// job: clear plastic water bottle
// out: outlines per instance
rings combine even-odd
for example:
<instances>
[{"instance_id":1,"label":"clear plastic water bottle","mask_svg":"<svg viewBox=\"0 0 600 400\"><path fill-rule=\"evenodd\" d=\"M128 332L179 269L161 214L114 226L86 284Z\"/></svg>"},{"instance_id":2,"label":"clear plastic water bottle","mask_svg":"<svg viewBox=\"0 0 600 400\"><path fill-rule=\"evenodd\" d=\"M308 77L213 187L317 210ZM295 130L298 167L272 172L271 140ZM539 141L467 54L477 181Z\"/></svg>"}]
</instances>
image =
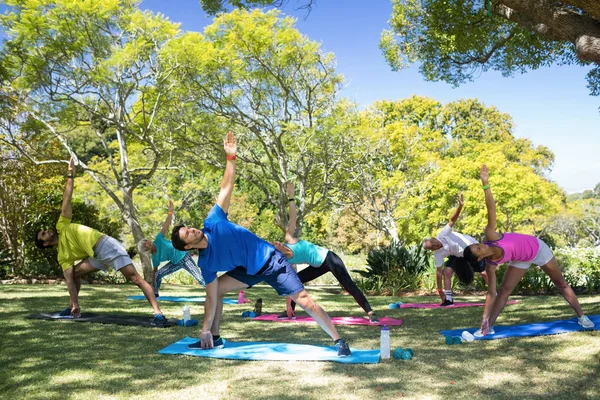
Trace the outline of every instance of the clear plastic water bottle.
<instances>
[{"instance_id":1,"label":"clear plastic water bottle","mask_svg":"<svg viewBox=\"0 0 600 400\"><path fill-rule=\"evenodd\" d=\"M187 305L186 304L183 308L183 317L184 323L190 320L191 320L191 314L190 307Z\"/></svg>"},{"instance_id":2,"label":"clear plastic water bottle","mask_svg":"<svg viewBox=\"0 0 600 400\"><path fill-rule=\"evenodd\" d=\"M388 327L384 325L381 330L380 341L380 358L382 359L386 359L390 358L390 352L391 348L390 343L390 333Z\"/></svg>"}]
</instances>

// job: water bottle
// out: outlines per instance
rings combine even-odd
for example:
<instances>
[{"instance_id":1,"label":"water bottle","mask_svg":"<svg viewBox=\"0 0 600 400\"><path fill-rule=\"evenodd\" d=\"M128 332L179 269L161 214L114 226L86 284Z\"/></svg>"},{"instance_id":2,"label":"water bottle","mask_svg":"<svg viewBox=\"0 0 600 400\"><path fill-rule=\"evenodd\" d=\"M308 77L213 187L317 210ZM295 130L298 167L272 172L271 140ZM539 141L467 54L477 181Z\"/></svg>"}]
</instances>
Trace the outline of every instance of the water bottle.
<instances>
[{"instance_id":1,"label":"water bottle","mask_svg":"<svg viewBox=\"0 0 600 400\"><path fill-rule=\"evenodd\" d=\"M240 290L238 297L238 304L244 304L244 291L242 290Z\"/></svg>"},{"instance_id":2,"label":"water bottle","mask_svg":"<svg viewBox=\"0 0 600 400\"><path fill-rule=\"evenodd\" d=\"M183 317L184 323L190 320L191 318L191 314L190 309L188 305L185 305L183 308Z\"/></svg>"},{"instance_id":3,"label":"water bottle","mask_svg":"<svg viewBox=\"0 0 600 400\"><path fill-rule=\"evenodd\" d=\"M390 341L390 335L388 327L384 325L381 330L380 343L380 358L382 359L386 359L390 358L390 348L391 350Z\"/></svg>"}]
</instances>

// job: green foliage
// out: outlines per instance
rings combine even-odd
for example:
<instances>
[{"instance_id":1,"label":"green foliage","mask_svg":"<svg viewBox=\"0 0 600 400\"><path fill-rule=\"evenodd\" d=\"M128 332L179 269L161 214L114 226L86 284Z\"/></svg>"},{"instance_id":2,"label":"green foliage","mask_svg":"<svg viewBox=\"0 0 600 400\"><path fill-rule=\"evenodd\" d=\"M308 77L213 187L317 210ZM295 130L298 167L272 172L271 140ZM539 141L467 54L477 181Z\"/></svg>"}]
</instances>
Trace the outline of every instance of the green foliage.
<instances>
[{"instance_id":1,"label":"green foliage","mask_svg":"<svg viewBox=\"0 0 600 400\"><path fill-rule=\"evenodd\" d=\"M562 5L547 3L522 7L517 13L518 17L508 20L506 15L515 14L502 1L492 2L494 10L492 17L487 15L486 0L392 0L392 14L389 21L390 29L384 31L381 36L380 47L388 63L396 71L418 62L420 71L424 78L431 81L443 80L456 86L474 79L489 69L496 70L507 76L550 65L583 64L579 59L591 61L593 57L578 54L572 36L561 34L551 36L549 32L557 32L566 29L578 29L575 22L554 22L553 18L541 19L535 14L545 15L560 14ZM588 75L588 86L593 95L598 95L599 75L597 66ZM568 9L575 15L585 13L576 5Z\"/></svg>"},{"instance_id":2,"label":"green foliage","mask_svg":"<svg viewBox=\"0 0 600 400\"><path fill-rule=\"evenodd\" d=\"M200 4L203 9L207 14L212 15L216 15L227 10L227 2L233 7L239 8L246 9L253 7L262 7L270 5L277 6L281 6L285 0L200 0Z\"/></svg>"},{"instance_id":3,"label":"green foliage","mask_svg":"<svg viewBox=\"0 0 600 400\"><path fill-rule=\"evenodd\" d=\"M400 290L413 289L420 287L423 274L431 264L430 255L420 246L406 246L393 242L390 245L377 248L370 251L367 257L367 266L366 270L355 270L359 273L371 283L372 289L379 293L383 290L392 294L397 294Z\"/></svg>"}]
</instances>

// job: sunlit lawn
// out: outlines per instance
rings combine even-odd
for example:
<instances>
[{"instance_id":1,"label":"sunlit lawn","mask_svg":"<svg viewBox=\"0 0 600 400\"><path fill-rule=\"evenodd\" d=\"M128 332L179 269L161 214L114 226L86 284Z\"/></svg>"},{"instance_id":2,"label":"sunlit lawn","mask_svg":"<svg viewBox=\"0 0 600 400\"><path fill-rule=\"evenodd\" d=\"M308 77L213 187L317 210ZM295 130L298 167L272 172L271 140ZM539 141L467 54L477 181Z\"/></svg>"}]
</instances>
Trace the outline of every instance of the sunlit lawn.
<instances>
[{"instance_id":1,"label":"sunlit lawn","mask_svg":"<svg viewBox=\"0 0 600 400\"><path fill-rule=\"evenodd\" d=\"M164 399L187 398L210 399L354 399L427 398L439 399L482 398L563 399L598 398L600 391L600 335L597 331L538 337L496 340L449 346L437 330L477 326L482 308L442 309L387 309L392 297L369 297L378 315L404 318L403 326L391 330L392 347L412 347L416 353L412 361L392 360L373 365L348 365L326 362L259 362L218 360L195 357L158 355L158 350L188 335L198 336L198 328L155 329L84 323L38 321L25 319L29 313L56 311L67 306L68 298L65 286L34 285L24 286L0 286L1 324L0 392L3 399L132 398ZM242 312L252 306L226 305L222 327L223 337L236 341L273 341L330 345L329 337L315 325L254 322L240 318ZM81 303L84 312L136 314L150 314L151 309L146 302L124 300L127 295L140 294L133 285L89 285L82 288ZM574 315L563 299L557 296L515 297L521 303L507 307L498 324L513 324L569 318ZM309 288L310 292L332 316L363 315L350 296L339 294L335 288ZM379 348L379 328L370 326L340 326L339 330L355 348ZM252 299L263 298L265 312L280 312L284 304L269 287L258 287L247 291L246 296ZM199 286L167 286L160 293L164 295L204 295ZM600 295L580 297L587 314L600 314ZM182 304L160 303L168 317L180 317ZM435 297L403 297L402 302L437 302ZM196 318L201 318L202 305L194 304L191 309ZM460 301L477 301L482 297L463 297Z\"/></svg>"}]
</instances>

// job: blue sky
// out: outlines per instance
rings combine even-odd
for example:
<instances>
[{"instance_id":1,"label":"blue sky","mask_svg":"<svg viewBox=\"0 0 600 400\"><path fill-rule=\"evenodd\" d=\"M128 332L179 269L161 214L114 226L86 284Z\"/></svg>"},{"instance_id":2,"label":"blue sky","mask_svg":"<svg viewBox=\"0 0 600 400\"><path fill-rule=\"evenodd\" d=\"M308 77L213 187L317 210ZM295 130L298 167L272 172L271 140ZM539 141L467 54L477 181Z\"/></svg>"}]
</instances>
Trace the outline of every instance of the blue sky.
<instances>
[{"instance_id":1,"label":"blue sky","mask_svg":"<svg viewBox=\"0 0 600 400\"><path fill-rule=\"evenodd\" d=\"M586 86L585 76L589 68L572 66L544 68L511 78L505 78L495 72L484 73L474 82L454 88L444 82L425 82L415 67L399 72L393 72L385 62L378 47L380 34L391 14L391 2L387 0L318 0L308 16L305 10L294 10L299 5L304 4L303 0L290 0L282 11L298 18L297 28L312 39L321 42L324 50L334 52L338 71L345 76L346 86L341 94L365 106L377 100L397 100L416 95L427 96L444 103L463 98L475 98L513 116L515 123L515 135L549 147L555 153L555 164L549 177L570 193L594 187L600 180L600 114L598 110L600 98L591 97ZM141 7L165 14L171 21L182 23L182 29L200 31L211 22L200 7L198 0L145 0Z\"/></svg>"}]
</instances>

